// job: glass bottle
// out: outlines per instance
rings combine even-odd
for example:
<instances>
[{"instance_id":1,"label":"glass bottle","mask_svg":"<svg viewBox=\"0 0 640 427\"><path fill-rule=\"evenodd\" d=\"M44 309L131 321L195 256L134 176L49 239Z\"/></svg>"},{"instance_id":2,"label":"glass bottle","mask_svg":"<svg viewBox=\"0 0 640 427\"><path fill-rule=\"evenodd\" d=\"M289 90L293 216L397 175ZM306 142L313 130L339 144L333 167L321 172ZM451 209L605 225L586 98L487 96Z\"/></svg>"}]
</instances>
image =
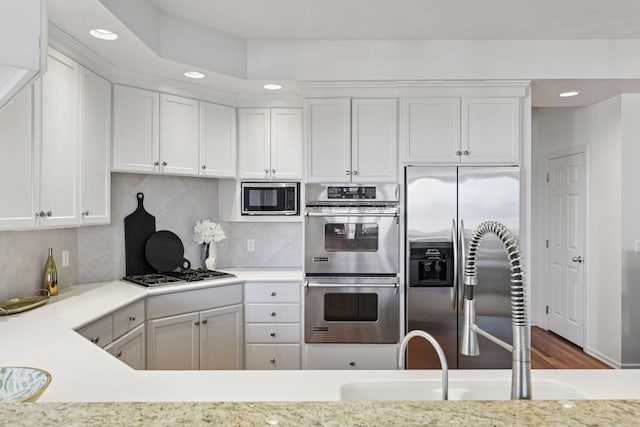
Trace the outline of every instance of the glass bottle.
<instances>
[{"instance_id":1,"label":"glass bottle","mask_svg":"<svg viewBox=\"0 0 640 427\"><path fill-rule=\"evenodd\" d=\"M45 265L44 269L43 282L43 289L49 291L50 295L54 296L58 294L58 282L57 271L55 263L53 256L52 248L48 248L48 256Z\"/></svg>"}]
</instances>

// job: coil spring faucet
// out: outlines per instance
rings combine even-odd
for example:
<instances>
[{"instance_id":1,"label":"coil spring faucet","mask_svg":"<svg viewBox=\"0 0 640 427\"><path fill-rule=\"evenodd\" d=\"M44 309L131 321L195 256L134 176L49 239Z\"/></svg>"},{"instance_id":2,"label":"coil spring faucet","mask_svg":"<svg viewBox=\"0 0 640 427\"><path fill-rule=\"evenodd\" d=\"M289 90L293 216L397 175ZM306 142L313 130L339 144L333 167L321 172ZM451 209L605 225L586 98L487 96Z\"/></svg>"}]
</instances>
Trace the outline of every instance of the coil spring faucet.
<instances>
[{"instance_id":1,"label":"coil spring faucet","mask_svg":"<svg viewBox=\"0 0 640 427\"><path fill-rule=\"evenodd\" d=\"M531 385L530 372L531 368L530 353L530 333L526 313L525 290L520 250L516 239L506 226L496 221L485 221L478 226L474 232L470 242L464 270L465 300L463 329L461 341L461 354L468 356L478 356L479 352L477 334L481 335L504 348L512 352L512 375L511 400L531 399ZM477 284L477 257L481 238L488 233L494 233L499 239L507 253L511 274L511 311L513 335L513 346L481 329L475 322L475 302L473 292L474 288Z\"/></svg>"}]
</instances>

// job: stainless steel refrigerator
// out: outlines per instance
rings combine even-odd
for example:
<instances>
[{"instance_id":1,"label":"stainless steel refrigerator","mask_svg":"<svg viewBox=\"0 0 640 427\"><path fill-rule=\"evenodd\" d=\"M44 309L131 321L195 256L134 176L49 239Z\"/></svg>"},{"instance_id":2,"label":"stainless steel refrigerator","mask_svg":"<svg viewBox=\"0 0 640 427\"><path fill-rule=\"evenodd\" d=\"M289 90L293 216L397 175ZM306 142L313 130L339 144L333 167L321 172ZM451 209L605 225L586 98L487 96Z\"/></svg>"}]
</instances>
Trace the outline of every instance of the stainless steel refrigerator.
<instances>
[{"instance_id":1,"label":"stainless steel refrigerator","mask_svg":"<svg viewBox=\"0 0 640 427\"><path fill-rule=\"evenodd\" d=\"M478 335L480 355L473 358L460 355L459 348L463 311L462 307L464 246L477 226L485 220L496 220L507 226L515 236L519 236L519 167L456 167L407 167L405 171L406 207L406 260L405 264L407 331L421 329L433 335L443 347L450 368L471 369L511 368L511 353ZM508 342L512 341L510 310L510 281L508 260L500 242L494 235L486 235L481 242L478 261L478 284L475 291L477 322L480 327ZM408 368L440 368L437 356L424 340L413 339L409 345Z\"/></svg>"}]
</instances>

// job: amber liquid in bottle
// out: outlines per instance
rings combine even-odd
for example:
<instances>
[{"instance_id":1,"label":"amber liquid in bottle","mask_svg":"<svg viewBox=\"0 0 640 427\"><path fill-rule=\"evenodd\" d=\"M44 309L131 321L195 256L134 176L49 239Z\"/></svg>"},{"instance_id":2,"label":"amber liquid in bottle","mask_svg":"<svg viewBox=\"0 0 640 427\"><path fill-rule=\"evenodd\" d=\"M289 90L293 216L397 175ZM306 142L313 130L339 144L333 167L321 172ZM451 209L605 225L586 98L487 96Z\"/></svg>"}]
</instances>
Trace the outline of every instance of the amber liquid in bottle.
<instances>
[{"instance_id":1,"label":"amber liquid in bottle","mask_svg":"<svg viewBox=\"0 0 640 427\"><path fill-rule=\"evenodd\" d=\"M43 279L43 288L49 292L52 297L58 294L58 282L57 271L55 263L53 256L52 248L48 248L48 256L45 265Z\"/></svg>"}]
</instances>

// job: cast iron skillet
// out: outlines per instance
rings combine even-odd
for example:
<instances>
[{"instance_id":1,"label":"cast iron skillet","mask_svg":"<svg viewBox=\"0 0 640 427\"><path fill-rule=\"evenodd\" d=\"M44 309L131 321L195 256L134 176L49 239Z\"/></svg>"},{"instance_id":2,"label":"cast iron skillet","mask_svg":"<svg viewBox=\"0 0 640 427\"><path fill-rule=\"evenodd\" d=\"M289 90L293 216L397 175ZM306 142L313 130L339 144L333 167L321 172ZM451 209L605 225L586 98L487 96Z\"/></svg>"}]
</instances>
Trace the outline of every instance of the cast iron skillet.
<instances>
[{"instance_id":1,"label":"cast iron skillet","mask_svg":"<svg viewBox=\"0 0 640 427\"><path fill-rule=\"evenodd\" d=\"M152 267L159 272L170 272L179 267L182 269L190 269L190 262L184 256L184 247L179 237L171 231L163 230L153 233L147 240L145 246L145 255L147 260Z\"/></svg>"}]
</instances>

